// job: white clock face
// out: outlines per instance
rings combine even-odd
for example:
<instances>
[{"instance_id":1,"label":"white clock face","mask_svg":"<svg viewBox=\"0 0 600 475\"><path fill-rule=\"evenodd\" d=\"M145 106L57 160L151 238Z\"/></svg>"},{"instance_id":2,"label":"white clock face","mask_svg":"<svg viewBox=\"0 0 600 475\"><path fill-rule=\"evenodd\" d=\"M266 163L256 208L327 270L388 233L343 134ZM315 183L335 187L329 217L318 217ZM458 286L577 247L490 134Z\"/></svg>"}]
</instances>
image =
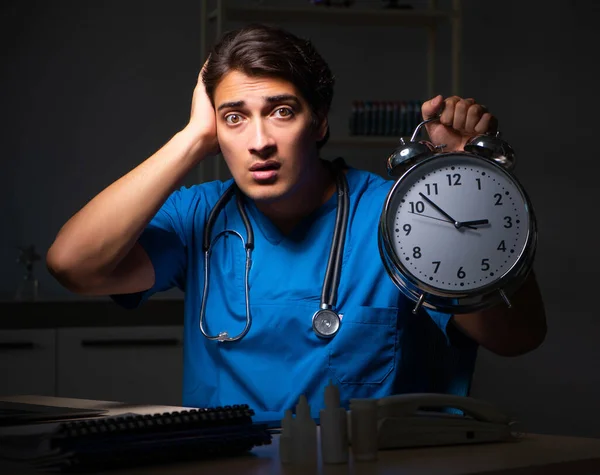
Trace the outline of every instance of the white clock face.
<instances>
[{"instance_id":1,"label":"white clock face","mask_svg":"<svg viewBox=\"0 0 600 475\"><path fill-rule=\"evenodd\" d=\"M508 273L522 255L528 240L530 225L527 201L518 186L502 168L480 158L463 154L444 154L428 160L414 169L397 184L388 209L387 222L397 259L408 273L418 281L427 286L447 292L465 292L492 285Z\"/></svg>"}]
</instances>

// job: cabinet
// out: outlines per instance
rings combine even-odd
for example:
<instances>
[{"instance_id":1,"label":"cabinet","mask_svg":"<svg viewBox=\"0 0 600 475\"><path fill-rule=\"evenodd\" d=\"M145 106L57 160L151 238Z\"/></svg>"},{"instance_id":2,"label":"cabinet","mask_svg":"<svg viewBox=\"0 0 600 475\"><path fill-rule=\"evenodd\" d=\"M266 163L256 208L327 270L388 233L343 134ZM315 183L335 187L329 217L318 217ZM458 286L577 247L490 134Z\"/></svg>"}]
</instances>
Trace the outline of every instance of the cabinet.
<instances>
[{"instance_id":1,"label":"cabinet","mask_svg":"<svg viewBox=\"0 0 600 475\"><path fill-rule=\"evenodd\" d=\"M56 329L15 329L15 330L0 330L0 396L24 395L38 395L51 396L55 395L56 365L55 361L56 347Z\"/></svg>"},{"instance_id":2,"label":"cabinet","mask_svg":"<svg viewBox=\"0 0 600 475\"><path fill-rule=\"evenodd\" d=\"M173 326L109 327L30 329L0 330L0 396L37 395L120 401L143 404L182 405L183 357L182 352L183 326Z\"/></svg>"},{"instance_id":3,"label":"cabinet","mask_svg":"<svg viewBox=\"0 0 600 475\"><path fill-rule=\"evenodd\" d=\"M112 400L140 404L182 405L183 367L182 342L183 326L150 327L62 328L57 330L57 396L103 400Z\"/></svg>"}]
</instances>

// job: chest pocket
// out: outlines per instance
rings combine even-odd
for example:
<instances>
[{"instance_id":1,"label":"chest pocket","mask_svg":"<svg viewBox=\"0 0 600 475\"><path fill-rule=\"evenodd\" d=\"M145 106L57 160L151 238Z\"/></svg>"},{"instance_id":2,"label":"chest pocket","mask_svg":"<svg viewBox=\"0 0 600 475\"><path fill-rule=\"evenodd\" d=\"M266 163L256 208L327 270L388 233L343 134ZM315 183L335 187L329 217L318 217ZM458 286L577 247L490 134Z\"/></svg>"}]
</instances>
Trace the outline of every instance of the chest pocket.
<instances>
[{"instance_id":1,"label":"chest pocket","mask_svg":"<svg viewBox=\"0 0 600 475\"><path fill-rule=\"evenodd\" d=\"M350 384L380 384L393 372L396 364L396 324L398 309L386 307L364 307L360 306L348 309L344 314L339 332L333 339L329 346L329 370L339 382Z\"/></svg>"}]
</instances>

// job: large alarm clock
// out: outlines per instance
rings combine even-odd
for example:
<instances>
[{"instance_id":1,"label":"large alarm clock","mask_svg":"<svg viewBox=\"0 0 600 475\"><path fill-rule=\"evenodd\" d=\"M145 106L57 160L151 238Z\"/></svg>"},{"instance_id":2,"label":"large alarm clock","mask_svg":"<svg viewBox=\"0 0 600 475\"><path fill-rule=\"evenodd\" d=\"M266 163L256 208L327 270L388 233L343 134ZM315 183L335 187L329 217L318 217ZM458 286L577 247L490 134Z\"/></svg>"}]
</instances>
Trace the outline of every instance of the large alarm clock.
<instances>
[{"instance_id":1,"label":"large alarm clock","mask_svg":"<svg viewBox=\"0 0 600 475\"><path fill-rule=\"evenodd\" d=\"M378 229L379 251L386 270L397 287L414 303L414 314L421 307L448 313L467 313L502 303L511 306L510 297L524 281L531 270L537 243L536 219L530 199L514 174L515 157L513 149L497 134L474 137L465 146L465 152L444 152L425 141L415 142L416 133L427 120L418 125L409 143L403 141L387 160L388 173L397 178L386 198Z\"/></svg>"}]
</instances>

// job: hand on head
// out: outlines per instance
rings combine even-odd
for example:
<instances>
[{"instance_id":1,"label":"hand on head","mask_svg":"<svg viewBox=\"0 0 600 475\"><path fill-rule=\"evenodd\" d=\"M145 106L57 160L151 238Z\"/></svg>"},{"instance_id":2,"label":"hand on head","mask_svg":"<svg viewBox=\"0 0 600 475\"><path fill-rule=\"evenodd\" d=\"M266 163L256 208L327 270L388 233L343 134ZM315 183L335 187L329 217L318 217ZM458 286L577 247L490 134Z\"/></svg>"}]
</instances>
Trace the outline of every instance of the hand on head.
<instances>
[{"instance_id":1,"label":"hand on head","mask_svg":"<svg viewBox=\"0 0 600 475\"><path fill-rule=\"evenodd\" d=\"M190 119L187 127L191 129L197 137L205 143L210 155L219 153L219 144L217 139L216 120L215 110L207 94L205 86L202 77L210 57L204 64L198 76L197 83L194 90L191 108Z\"/></svg>"}]
</instances>

